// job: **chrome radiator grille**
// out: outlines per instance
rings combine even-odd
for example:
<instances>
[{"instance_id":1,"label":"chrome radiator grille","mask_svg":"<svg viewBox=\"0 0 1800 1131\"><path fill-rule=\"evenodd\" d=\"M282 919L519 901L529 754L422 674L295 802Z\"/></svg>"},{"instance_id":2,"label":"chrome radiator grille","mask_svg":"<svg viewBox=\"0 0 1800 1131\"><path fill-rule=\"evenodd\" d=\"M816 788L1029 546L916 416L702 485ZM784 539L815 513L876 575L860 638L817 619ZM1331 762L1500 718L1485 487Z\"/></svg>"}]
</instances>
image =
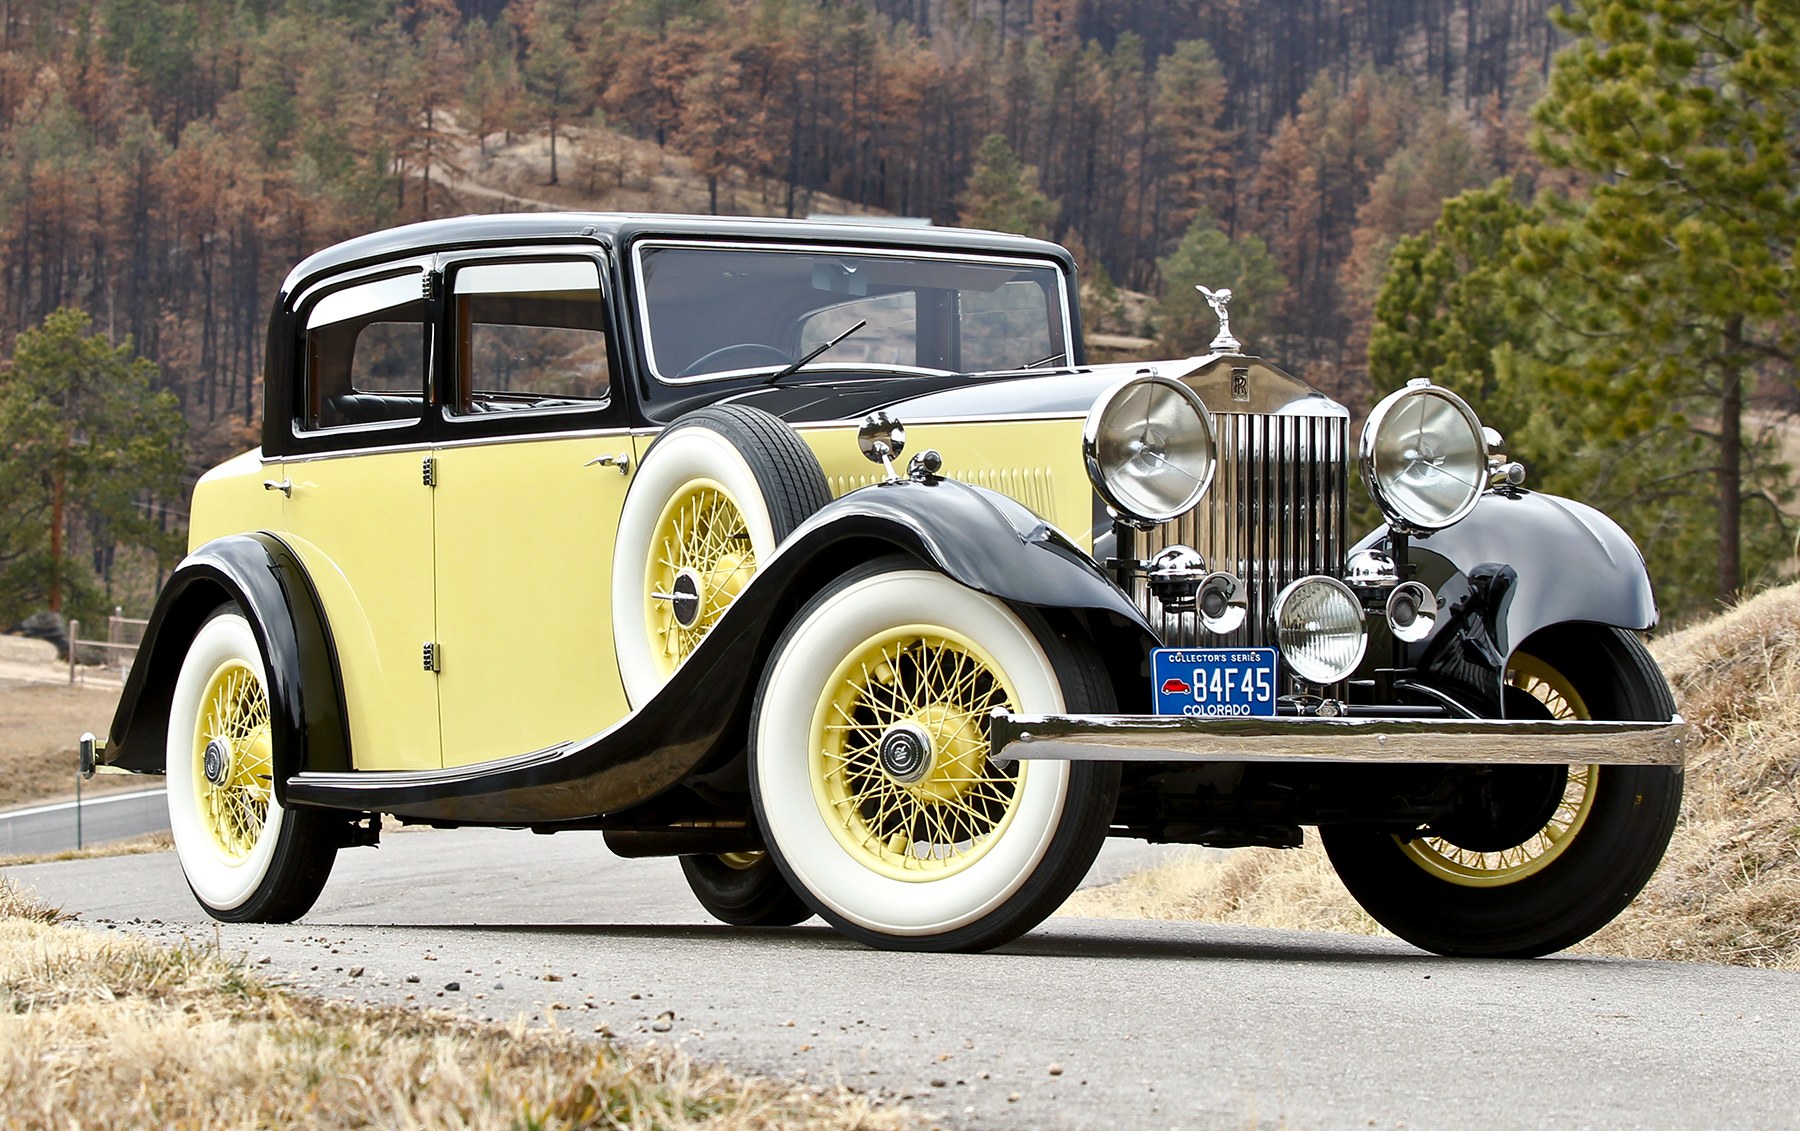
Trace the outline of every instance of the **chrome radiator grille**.
<instances>
[{"instance_id":1,"label":"chrome radiator grille","mask_svg":"<svg viewBox=\"0 0 1800 1131\"><path fill-rule=\"evenodd\" d=\"M1140 576L1134 584L1134 598L1168 646L1265 646L1270 643L1267 623L1275 596L1289 581L1311 574L1340 574L1345 556L1348 422L1341 417L1215 413L1220 463L1212 486L1196 509L1139 537L1136 557L1147 559L1169 545L1185 544L1202 552L1211 569L1229 571L1248 583L1248 616L1242 629L1227 635L1214 635L1199 624L1195 614L1165 612Z\"/></svg>"}]
</instances>

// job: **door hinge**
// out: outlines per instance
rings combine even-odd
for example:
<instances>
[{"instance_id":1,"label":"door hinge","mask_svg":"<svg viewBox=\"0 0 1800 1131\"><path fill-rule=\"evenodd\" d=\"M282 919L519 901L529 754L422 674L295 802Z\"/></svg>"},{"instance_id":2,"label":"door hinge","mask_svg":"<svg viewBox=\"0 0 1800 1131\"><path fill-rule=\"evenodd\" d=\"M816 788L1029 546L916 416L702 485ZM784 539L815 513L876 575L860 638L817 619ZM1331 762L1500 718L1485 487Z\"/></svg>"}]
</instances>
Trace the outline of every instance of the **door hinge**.
<instances>
[{"instance_id":1,"label":"door hinge","mask_svg":"<svg viewBox=\"0 0 1800 1131\"><path fill-rule=\"evenodd\" d=\"M425 642L422 651L423 670L434 673L441 672L441 646L435 642Z\"/></svg>"},{"instance_id":2,"label":"door hinge","mask_svg":"<svg viewBox=\"0 0 1800 1131\"><path fill-rule=\"evenodd\" d=\"M423 274L421 290L423 299L429 301L434 298L435 288L435 276L433 272L428 271Z\"/></svg>"},{"instance_id":3,"label":"door hinge","mask_svg":"<svg viewBox=\"0 0 1800 1131\"><path fill-rule=\"evenodd\" d=\"M437 461L435 456L425 456L422 463L422 477L423 485L427 487L435 487L437 483Z\"/></svg>"}]
</instances>

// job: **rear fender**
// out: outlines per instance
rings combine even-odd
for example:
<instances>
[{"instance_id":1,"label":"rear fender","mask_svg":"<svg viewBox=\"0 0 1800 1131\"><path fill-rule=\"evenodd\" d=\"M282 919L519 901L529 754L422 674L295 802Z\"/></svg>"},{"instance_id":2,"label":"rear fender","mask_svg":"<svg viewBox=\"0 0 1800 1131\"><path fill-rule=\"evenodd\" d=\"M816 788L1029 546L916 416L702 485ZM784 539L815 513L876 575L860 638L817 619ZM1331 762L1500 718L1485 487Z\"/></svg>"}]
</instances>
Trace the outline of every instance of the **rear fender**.
<instances>
[{"instance_id":1,"label":"rear fender","mask_svg":"<svg viewBox=\"0 0 1800 1131\"><path fill-rule=\"evenodd\" d=\"M275 795L285 804L288 778L301 770L348 770L351 766L348 726L336 659L322 610L300 560L278 538L264 532L219 538L196 549L176 568L160 595L120 699L104 755L105 763L141 773L164 773L172 691L189 645L207 618L224 604L235 603L245 612L262 654L270 696Z\"/></svg>"}]
</instances>

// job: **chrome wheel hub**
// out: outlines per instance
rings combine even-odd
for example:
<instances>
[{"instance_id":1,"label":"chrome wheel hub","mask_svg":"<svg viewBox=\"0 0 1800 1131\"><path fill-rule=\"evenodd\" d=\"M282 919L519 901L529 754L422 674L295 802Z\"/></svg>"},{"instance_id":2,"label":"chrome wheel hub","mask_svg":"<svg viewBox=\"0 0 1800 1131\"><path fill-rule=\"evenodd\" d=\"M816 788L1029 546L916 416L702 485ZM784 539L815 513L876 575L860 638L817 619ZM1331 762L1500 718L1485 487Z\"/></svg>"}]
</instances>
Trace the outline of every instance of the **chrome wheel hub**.
<instances>
[{"instance_id":1,"label":"chrome wheel hub","mask_svg":"<svg viewBox=\"0 0 1800 1131\"><path fill-rule=\"evenodd\" d=\"M208 742L203 753L203 772L207 781L214 786L223 785L230 773L230 748L221 740L216 738Z\"/></svg>"},{"instance_id":2,"label":"chrome wheel hub","mask_svg":"<svg viewBox=\"0 0 1800 1131\"><path fill-rule=\"evenodd\" d=\"M884 774L898 784L911 784L921 781L930 773L934 762L934 754L931 738L924 729L915 723L906 722L893 725L882 736L878 748L879 763Z\"/></svg>"},{"instance_id":3,"label":"chrome wheel hub","mask_svg":"<svg viewBox=\"0 0 1800 1131\"><path fill-rule=\"evenodd\" d=\"M699 574L694 569L684 568L678 571L671 588L671 608L677 623L684 629L691 629L699 620L704 605L702 584Z\"/></svg>"}]
</instances>

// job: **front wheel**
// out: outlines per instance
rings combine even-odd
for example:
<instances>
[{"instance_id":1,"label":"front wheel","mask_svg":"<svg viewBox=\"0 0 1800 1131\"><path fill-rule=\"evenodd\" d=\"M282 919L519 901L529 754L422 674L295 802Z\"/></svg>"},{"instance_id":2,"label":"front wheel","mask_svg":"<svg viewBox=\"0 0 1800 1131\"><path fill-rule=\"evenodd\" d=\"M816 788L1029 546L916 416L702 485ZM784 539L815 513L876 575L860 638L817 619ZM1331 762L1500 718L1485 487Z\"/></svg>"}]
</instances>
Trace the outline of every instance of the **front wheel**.
<instances>
[{"instance_id":1,"label":"front wheel","mask_svg":"<svg viewBox=\"0 0 1800 1131\"><path fill-rule=\"evenodd\" d=\"M334 862L342 819L329 813L282 807L274 797L270 702L263 659L248 620L232 606L207 619L188 648L172 694L166 755L167 793L172 834L183 872L195 896L213 918L233 922L289 922L308 911L324 886Z\"/></svg>"},{"instance_id":2,"label":"front wheel","mask_svg":"<svg viewBox=\"0 0 1800 1131\"><path fill-rule=\"evenodd\" d=\"M777 645L757 701L752 727L751 782L757 816L774 859L796 891L837 929L872 946L908 950L979 950L1001 945L1036 925L1068 896L1092 864L1110 825L1120 780L1117 765L1040 761L996 765L989 760L989 713L996 708L1032 713L1110 711L1113 697L1091 645L1057 632L1030 610L1019 610L902 559L886 559L849 572L804 607Z\"/></svg>"},{"instance_id":3,"label":"front wheel","mask_svg":"<svg viewBox=\"0 0 1800 1131\"><path fill-rule=\"evenodd\" d=\"M1324 826L1319 835L1343 884L1371 916L1394 934L1428 951L1459 956L1536 957L1576 944L1610 922L1649 881L1666 848L1680 809L1682 771L1669 766L1494 766L1468 795L1480 800L1405 836L1361 825ZM1534 708L1541 717L1667 721L1676 711L1668 686L1636 635L1616 629L1574 625L1538 633L1508 663L1509 716Z\"/></svg>"}]
</instances>

